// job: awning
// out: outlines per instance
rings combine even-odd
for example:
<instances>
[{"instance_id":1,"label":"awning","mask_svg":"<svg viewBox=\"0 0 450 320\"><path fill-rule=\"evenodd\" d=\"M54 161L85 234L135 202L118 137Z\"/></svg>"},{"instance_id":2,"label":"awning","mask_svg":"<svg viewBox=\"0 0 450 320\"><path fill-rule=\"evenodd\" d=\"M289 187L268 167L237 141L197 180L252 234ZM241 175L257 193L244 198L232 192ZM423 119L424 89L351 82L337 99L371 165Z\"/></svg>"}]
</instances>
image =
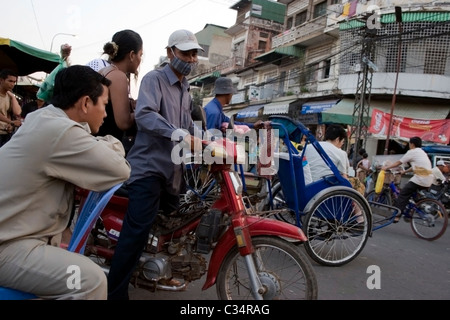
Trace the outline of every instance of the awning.
<instances>
[{"instance_id":1,"label":"awning","mask_svg":"<svg viewBox=\"0 0 450 320\"><path fill-rule=\"evenodd\" d=\"M315 101L307 102L302 105L301 115L302 114L320 113L331 108L335 106L339 100L337 99L333 99L335 100Z\"/></svg>"},{"instance_id":2,"label":"awning","mask_svg":"<svg viewBox=\"0 0 450 320\"><path fill-rule=\"evenodd\" d=\"M394 110L394 115L404 117L418 119L433 120L444 119L448 116L450 108L448 104L429 104L397 101ZM351 125L353 122L353 113L355 101L352 99L342 99L333 107L321 113L322 123L338 123ZM384 112L390 113L392 102L387 100L372 100L369 109L369 118L374 108L378 109ZM371 119L365 119L369 122Z\"/></svg>"},{"instance_id":3,"label":"awning","mask_svg":"<svg viewBox=\"0 0 450 320\"><path fill-rule=\"evenodd\" d=\"M53 69L57 67L60 61L60 56L51 52L39 49L12 39L4 38L0 38L0 69L11 69L16 72L21 76L28 75L32 73L41 71L43 72L50 73Z\"/></svg>"},{"instance_id":4,"label":"awning","mask_svg":"<svg viewBox=\"0 0 450 320\"><path fill-rule=\"evenodd\" d=\"M321 112L321 123L334 123L345 124L352 125L353 121L354 100L350 99L342 99L339 103L325 111Z\"/></svg>"},{"instance_id":5,"label":"awning","mask_svg":"<svg viewBox=\"0 0 450 320\"><path fill-rule=\"evenodd\" d=\"M232 110L227 110L225 111L224 109L224 114L228 117L230 117L237 113L240 110L238 109L230 109Z\"/></svg>"},{"instance_id":6,"label":"awning","mask_svg":"<svg viewBox=\"0 0 450 320\"><path fill-rule=\"evenodd\" d=\"M264 62L271 62L275 64L280 64L283 57L291 56L300 58L303 54L303 49L294 45L292 45L288 46L278 47L267 52L254 58L256 60Z\"/></svg>"},{"instance_id":7,"label":"awning","mask_svg":"<svg viewBox=\"0 0 450 320\"><path fill-rule=\"evenodd\" d=\"M214 82L217 78L221 77L221 72L219 71L214 71L214 72L203 75L191 80L190 79L190 84L196 86L200 86L200 85Z\"/></svg>"},{"instance_id":8,"label":"awning","mask_svg":"<svg viewBox=\"0 0 450 320\"><path fill-rule=\"evenodd\" d=\"M260 105L252 105L247 107L243 109L237 113L236 118L247 118L258 117L259 113L259 111L264 105L262 104Z\"/></svg>"},{"instance_id":9,"label":"awning","mask_svg":"<svg viewBox=\"0 0 450 320\"><path fill-rule=\"evenodd\" d=\"M264 106L264 110L263 114L265 115L280 114L287 114L289 111L289 107L291 103L297 100L298 99L292 99L294 100L289 100L271 103Z\"/></svg>"}]
</instances>

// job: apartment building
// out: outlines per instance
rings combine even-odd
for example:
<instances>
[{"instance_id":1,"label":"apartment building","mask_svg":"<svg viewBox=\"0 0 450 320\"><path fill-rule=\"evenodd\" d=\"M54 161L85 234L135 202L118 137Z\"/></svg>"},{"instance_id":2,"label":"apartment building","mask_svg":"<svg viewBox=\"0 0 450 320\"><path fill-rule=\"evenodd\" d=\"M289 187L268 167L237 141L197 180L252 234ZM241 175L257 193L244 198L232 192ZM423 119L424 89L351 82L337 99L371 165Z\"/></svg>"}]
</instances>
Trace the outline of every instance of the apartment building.
<instances>
[{"instance_id":1,"label":"apartment building","mask_svg":"<svg viewBox=\"0 0 450 320\"><path fill-rule=\"evenodd\" d=\"M271 114L287 114L303 122L314 130L322 130L325 123L337 122L349 126L351 133L355 126L365 127L360 136L374 153L382 153L384 145L380 143L387 134L370 132L371 119L375 109L385 116L393 110L393 116L406 125L417 119L433 122L429 127L440 132L436 135L431 133L423 138L436 143L448 144L450 132L449 116L450 104L450 1L408 1L380 0L376 1L358 0L349 1L331 0L242 0L236 2L231 8L237 11L236 23L224 31L230 38L230 56L214 67L214 71L195 75L193 80L206 76L215 79L218 75L230 77L239 91L233 98L232 104L226 112L243 117L267 117ZM400 149L403 137L392 131L391 138L398 138ZM212 89L212 80L208 88L203 84L203 95ZM360 112L364 121L358 123L354 121ZM399 22L396 15L396 7L401 8Z\"/></svg>"}]
</instances>

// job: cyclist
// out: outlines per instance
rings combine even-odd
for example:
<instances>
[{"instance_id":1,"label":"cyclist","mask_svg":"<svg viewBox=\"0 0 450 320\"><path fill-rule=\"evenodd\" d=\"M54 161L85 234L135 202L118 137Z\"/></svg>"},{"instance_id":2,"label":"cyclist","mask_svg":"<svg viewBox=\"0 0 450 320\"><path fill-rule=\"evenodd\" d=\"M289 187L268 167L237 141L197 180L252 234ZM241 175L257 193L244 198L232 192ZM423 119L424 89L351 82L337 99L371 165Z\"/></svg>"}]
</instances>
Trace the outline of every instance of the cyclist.
<instances>
[{"instance_id":1,"label":"cyclist","mask_svg":"<svg viewBox=\"0 0 450 320\"><path fill-rule=\"evenodd\" d=\"M398 197L394 202L394 206L398 208L402 211L405 209L412 195L416 192L430 187L433 181L432 167L431 162L427 154L421 149L422 141L420 137L411 137L409 143L409 149L401 159L389 165L385 165L380 169L385 170L397 167L406 163L410 163L410 168L400 171L401 174L411 171L414 173L413 177L409 180L407 184L402 188ZM411 218L408 213L404 213L404 219L408 222ZM400 218L401 214L395 218L394 222L398 222Z\"/></svg>"}]
</instances>

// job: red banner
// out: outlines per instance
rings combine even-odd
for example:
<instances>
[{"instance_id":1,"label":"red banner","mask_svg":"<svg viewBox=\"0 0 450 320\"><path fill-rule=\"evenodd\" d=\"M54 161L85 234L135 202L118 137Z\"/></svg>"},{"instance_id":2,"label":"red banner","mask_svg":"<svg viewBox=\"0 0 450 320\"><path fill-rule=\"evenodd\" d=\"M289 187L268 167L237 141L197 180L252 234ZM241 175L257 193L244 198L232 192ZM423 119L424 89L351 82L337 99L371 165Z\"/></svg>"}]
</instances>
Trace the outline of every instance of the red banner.
<instances>
[{"instance_id":1,"label":"red banner","mask_svg":"<svg viewBox=\"0 0 450 320\"><path fill-rule=\"evenodd\" d=\"M393 138L410 138L416 136L420 137L423 141L434 142L442 144L450 144L450 119L436 120L429 120L408 118L394 115L390 137ZM390 114L381 111L377 109L373 109L369 131L370 132L377 135L382 135L386 136L388 130L390 118Z\"/></svg>"}]
</instances>

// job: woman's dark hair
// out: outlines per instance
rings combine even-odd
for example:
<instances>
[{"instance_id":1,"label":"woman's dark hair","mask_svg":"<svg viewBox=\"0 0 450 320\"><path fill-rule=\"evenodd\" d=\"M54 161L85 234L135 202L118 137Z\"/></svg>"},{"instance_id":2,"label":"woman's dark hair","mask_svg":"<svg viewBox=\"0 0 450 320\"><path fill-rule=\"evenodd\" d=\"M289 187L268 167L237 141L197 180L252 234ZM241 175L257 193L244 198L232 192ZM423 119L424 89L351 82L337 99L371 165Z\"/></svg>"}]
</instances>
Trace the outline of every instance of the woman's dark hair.
<instances>
[{"instance_id":1,"label":"woman's dark hair","mask_svg":"<svg viewBox=\"0 0 450 320\"><path fill-rule=\"evenodd\" d=\"M410 138L410 143L414 144L416 148L420 148L422 145L422 141L420 137L415 136L415 137Z\"/></svg>"},{"instance_id":2,"label":"woman's dark hair","mask_svg":"<svg viewBox=\"0 0 450 320\"><path fill-rule=\"evenodd\" d=\"M111 81L89 67L80 65L74 65L62 69L58 72L55 78L54 93L53 97L51 101L53 105L64 110L68 109L74 105L80 98L87 95L91 98L94 104L96 104L99 98L103 93L103 85L108 87L111 83Z\"/></svg>"},{"instance_id":3,"label":"woman's dark hair","mask_svg":"<svg viewBox=\"0 0 450 320\"><path fill-rule=\"evenodd\" d=\"M134 31L126 29L115 33L111 41L105 44L103 48L104 54L108 54L110 58L109 61L115 62L122 61L129 52L133 51L136 53L142 49L143 45L143 41L140 35Z\"/></svg>"},{"instance_id":4,"label":"woman's dark hair","mask_svg":"<svg viewBox=\"0 0 450 320\"><path fill-rule=\"evenodd\" d=\"M338 125L330 125L326 130L324 137L324 140L334 140L338 137L340 141L347 138L347 134L345 129L342 126Z\"/></svg>"}]
</instances>

